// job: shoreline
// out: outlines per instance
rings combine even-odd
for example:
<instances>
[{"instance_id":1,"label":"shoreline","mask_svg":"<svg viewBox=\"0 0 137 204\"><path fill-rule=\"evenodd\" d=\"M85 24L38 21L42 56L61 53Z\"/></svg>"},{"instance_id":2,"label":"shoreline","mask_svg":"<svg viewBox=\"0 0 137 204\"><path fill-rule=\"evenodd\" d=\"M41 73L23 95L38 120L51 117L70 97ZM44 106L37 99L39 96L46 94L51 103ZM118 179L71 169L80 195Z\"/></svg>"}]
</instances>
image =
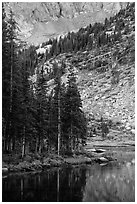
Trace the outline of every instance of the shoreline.
<instances>
[{"instance_id":1,"label":"shoreline","mask_svg":"<svg viewBox=\"0 0 137 204\"><path fill-rule=\"evenodd\" d=\"M9 164L3 161L2 169L2 173L6 173L23 172L33 172L37 170L43 170L48 168L57 167L61 167L75 165L87 164L91 164L95 162L95 158L94 158L87 156L80 154L82 155L70 157L65 158L61 157L57 157L57 155L54 155L43 158L43 160L34 159L33 161L26 161L25 158L17 164L9 163Z\"/></svg>"},{"instance_id":2,"label":"shoreline","mask_svg":"<svg viewBox=\"0 0 137 204\"><path fill-rule=\"evenodd\" d=\"M8 160L9 159L11 155L3 155L2 170L2 174L16 173L23 172L34 172L38 170L43 170L48 168L57 167L63 167L77 165L84 165L97 163L102 164L100 163L119 162L132 161L133 164L135 161L135 146L124 146L113 147L98 145L98 147L103 148L105 149L95 149L101 151L102 150L102 152L96 152L94 148L93 150L92 148L90 152L88 151L80 152L76 155L70 156L64 156L66 157L55 155L57 154L50 154L46 156L39 156L39 157L34 154L27 155L27 156L22 159L19 159L15 161L11 161L7 162L6 159Z\"/></svg>"}]
</instances>

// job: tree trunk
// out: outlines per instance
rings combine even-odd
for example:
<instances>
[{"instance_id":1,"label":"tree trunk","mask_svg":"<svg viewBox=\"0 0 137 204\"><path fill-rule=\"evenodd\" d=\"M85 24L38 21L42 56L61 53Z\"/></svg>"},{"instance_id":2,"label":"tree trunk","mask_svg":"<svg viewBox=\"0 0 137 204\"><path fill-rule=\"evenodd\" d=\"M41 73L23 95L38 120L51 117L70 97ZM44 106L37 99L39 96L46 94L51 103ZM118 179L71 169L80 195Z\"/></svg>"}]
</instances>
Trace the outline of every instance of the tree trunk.
<instances>
[{"instance_id":1,"label":"tree trunk","mask_svg":"<svg viewBox=\"0 0 137 204\"><path fill-rule=\"evenodd\" d=\"M41 154L42 144L41 146L41 141L39 141L39 154Z\"/></svg>"},{"instance_id":2,"label":"tree trunk","mask_svg":"<svg viewBox=\"0 0 137 204\"><path fill-rule=\"evenodd\" d=\"M13 66L13 59L12 52L13 46L11 41L11 65L10 69L11 67L10 74L10 115L12 112L12 103L13 89L13 69L12 64Z\"/></svg>"},{"instance_id":3,"label":"tree trunk","mask_svg":"<svg viewBox=\"0 0 137 204\"><path fill-rule=\"evenodd\" d=\"M13 42L11 39L11 49L10 64L10 97L9 112L9 129L8 136L10 139L10 135L12 126L11 115L12 117L12 106L13 92Z\"/></svg>"},{"instance_id":4,"label":"tree trunk","mask_svg":"<svg viewBox=\"0 0 137 204\"><path fill-rule=\"evenodd\" d=\"M72 109L71 112L71 125L70 129L71 127L70 132L70 149L72 152L72 143L73 137L72 139L73 135L72 122Z\"/></svg>"},{"instance_id":5,"label":"tree trunk","mask_svg":"<svg viewBox=\"0 0 137 204\"><path fill-rule=\"evenodd\" d=\"M15 133L14 136L12 140L13 144L13 151L17 150L15 149L16 145L16 139L17 131L15 129Z\"/></svg>"},{"instance_id":6,"label":"tree trunk","mask_svg":"<svg viewBox=\"0 0 137 204\"><path fill-rule=\"evenodd\" d=\"M5 144L5 151L8 151L9 147L8 149L8 139L6 139Z\"/></svg>"},{"instance_id":7,"label":"tree trunk","mask_svg":"<svg viewBox=\"0 0 137 204\"><path fill-rule=\"evenodd\" d=\"M5 137L2 141L2 152L5 151L6 147L5 149L6 145Z\"/></svg>"},{"instance_id":8,"label":"tree trunk","mask_svg":"<svg viewBox=\"0 0 137 204\"><path fill-rule=\"evenodd\" d=\"M25 147L25 154L27 155L29 152L29 142L26 142Z\"/></svg>"},{"instance_id":9,"label":"tree trunk","mask_svg":"<svg viewBox=\"0 0 137 204\"><path fill-rule=\"evenodd\" d=\"M4 152L6 149L6 126L7 122L4 123L6 124L2 124L3 128L2 132L3 146L2 147Z\"/></svg>"},{"instance_id":10,"label":"tree trunk","mask_svg":"<svg viewBox=\"0 0 137 204\"><path fill-rule=\"evenodd\" d=\"M38 145L38 138L36 138L36 141L35 152L37 155Z\"/></svg>"},{"instance_id":11,"label":"tree trunk","mask_svg":"<svg viewBox=\"0 0 137 204\"><path fill-rule=\"evenodd\" d=\"M60 103L60 91L59 89L58 98L58 156L60 153L60 145L61 131L61 116Z\"/></svg>"},{"instance_id":12,"label":"tree trunk","mask_svg":"<svg viewBox=\"0 0 137 204\"><path fill-rule=\"evenodd\" d=\"M22 159L24 157L25 153L25 127L24 125L24 130L22 131L24 131L23 135L22 146Z\"/></svg>"},{"instance_id":13,"label":"tree trunk","mask_svg":"<svg viewBox=\"0 0 137 204\"><path fill-rule=\"evenodd\" d=\"M10 142L10 151L14 150L13 149L13 141L11 137Z\"/></svg>"}]
</instances>

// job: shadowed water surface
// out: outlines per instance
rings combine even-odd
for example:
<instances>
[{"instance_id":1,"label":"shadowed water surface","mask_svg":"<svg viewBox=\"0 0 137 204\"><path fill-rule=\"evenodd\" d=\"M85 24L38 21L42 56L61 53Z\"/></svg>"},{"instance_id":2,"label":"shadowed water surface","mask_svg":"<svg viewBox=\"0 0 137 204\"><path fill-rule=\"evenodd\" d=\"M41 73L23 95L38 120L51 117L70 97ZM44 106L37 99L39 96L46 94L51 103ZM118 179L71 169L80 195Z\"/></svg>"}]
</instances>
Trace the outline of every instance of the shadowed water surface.
<instances>
[{"instance_id":1,"label":"shadowed water surface","mask_svg":"<svg viewBox=\"0 0 137 204\"><path fill-rule=\"evenodd\" d=\"M101 166L98 164L90 166L86 166L67 168L59 169L61 168L54 168L43 171L45 172L38 173L9 175L3 177L3 186L2 193L3 201L10 202L23 201L30 202L28 201L37 202L51 202L61 201L68 202L85 201L91 202L104 201L135 201L135 167L132 163L128 163L124 164L117 164L111 163L104 166Z\"/></svg>"}]
</instances>

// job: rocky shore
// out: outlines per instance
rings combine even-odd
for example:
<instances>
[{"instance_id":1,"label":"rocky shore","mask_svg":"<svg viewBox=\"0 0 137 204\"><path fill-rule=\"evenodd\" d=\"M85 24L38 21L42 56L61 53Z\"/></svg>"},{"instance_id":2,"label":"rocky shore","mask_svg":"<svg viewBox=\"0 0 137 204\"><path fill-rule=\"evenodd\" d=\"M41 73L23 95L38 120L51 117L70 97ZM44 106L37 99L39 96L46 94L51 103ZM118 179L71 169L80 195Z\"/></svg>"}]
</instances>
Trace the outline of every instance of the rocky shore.
<instances>
[{"instance_id":1,"label":"rocky shore","mask_svg":"<svg viewBox=\"0 0 137 204\"><path fill-rule=\"evenodd\" d=\"M68 157L64 156L66 157L59 156L55 154L50 154L47 156L33 155L35 154L28 155L22 159L17 156L14 155L15 159L16 160L11 159L13 158L13 155L3 155L2 170L3 173L14 172L26 172L40 170L44 170L45 168L56 167L71 165L91 164L95 163L96 162L101 163L108 162L113 160L115 159L106 154L105 156L102 149L101 152L97 153L95 149L91 149L91 152L89 152L79 153L79 154Z\"/></svg>"},{"instance_id":2,"label":"rocky shore","mask_svg":"<svg viewBox=\"0 0 137 204\"><path fill-rule=\"evenodd\" d=\"M44 170L45 168L58 167L62 167L74 165L91 164L98 163L101 165L107 164L110 162L129 162L132 164L136 163L135 162L135 146L129 145L130 146L112 147L108 146L102 147L97 146L94 148L87 149L87 151L81 152L72 156L58 156L57 154L41 155L30 154L26 156L22 159L17 155L3 155L2 169L2 173L21 172L33 172L39 170Z\"/></svg>"}]
</instances>

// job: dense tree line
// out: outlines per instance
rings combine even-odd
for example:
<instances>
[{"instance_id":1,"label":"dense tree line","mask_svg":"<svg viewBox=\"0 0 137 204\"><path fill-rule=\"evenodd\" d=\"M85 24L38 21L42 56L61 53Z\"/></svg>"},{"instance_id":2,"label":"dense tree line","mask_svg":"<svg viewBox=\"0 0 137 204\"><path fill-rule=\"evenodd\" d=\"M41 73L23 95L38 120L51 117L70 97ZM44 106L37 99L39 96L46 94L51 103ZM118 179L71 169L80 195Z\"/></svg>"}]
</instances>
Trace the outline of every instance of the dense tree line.
<instances>
[{"instance_id":1,"label":"dense tree line","mask_svg":"<svg viewBox=\"0 0 137 204\"><path fill-rule=\"evenodd\" d=\"M59 154L68 151L72 152L80 147L81 144L84 144L86 137L86 119L82 110L82 105L79 92L76 85L76 77L72 66L70 66L67 87L62 82L61 76L63 75L65 67L63 61L60 66L55 62L53 66L53 72L48 76L54 79L54 88L50 92L48 82L49 78L45 76L43 67L37 77L35 88L30 79L30 76L34 74L35 69L39 63L39 59L36 52L37 47L31 46L28 48L18 39L16 33L18 26L15 21L11 10L7 22L4 6L2 6L2 132L3 152L21 152L23 156L29 152L38 152L56 150ZM59 39L51 39L47 42L42 44L42 48L46 45L51 44L52 46L49 52L46 53L46 60L61 53L72 52L76 52L80 50L91 49L99 47L106 44L111 45L122 38L120 30L125 29L125 34L129 32L129 27L125 26L124 17L130 17L131 21L135 19L135 3L129 3L126 8L122 10L117 14L109 19L106 19L104 23L96 23L80 29L77 33L72 32ZM110 28L112 24L115 24L115 28L114 32L111 36L106 35L106 31Z\"/></svg>"},{"instance_id":2,"label":"dense tree line","mask_svg":"<svg viewBox=\"0 0 137 204\"><path fill-rule=\"evenodd\" d=\"M58 154L68 152L72 152L79 149L80 144L83 144L86 137L86 119L81 108L82 106L80 96L76 85L75 74L73 73L73 69L71 66L70 73L71 73L68 78L68 84L65 88L61 78L64 67L63 61L59 66L56 61L53 66L54 84L54 88L50 91L48 83L49 78L45 75L43 67L38 75L35 84L33 84L29 77L33 74L38 62L38 58L36 52L36 47L30 46L27 50L22 43L17 39L16 35L17 25L11 10L8 22L5 19L5 11L3 5L2 16L2 101L3 105L2 114L2 130L3 152L12 152L21 153L22 157L30 152L41 153L44 151L48 152L53 150L58 152Z\"/></svg>"},{"instance_id":3,"label":"dense tree line","mask_svg":"<svg viewBox=\"0 0 137 204\"><path fill-rule=\"evenodd\" d=\"M116 42L117 41L121 40L122 35L120 30L124 29L126 35L129 31L129 25L125 26L125 21L124 23L125 18L129 17L132 19L130 20L135 20L135 3L129 3L125 9L121 9L117 14L109 19L106 18L104 23L95 23L94 25L90 25L84 28L80 28L78 32L74 33L75 32L70 32L66 35L57 39L51 39L47 42L42 44L42 48L46 45L50 44L52 45L51 49L49 53L47 53L47 57L48 59L61 53L74 52L81 50L89 49L90 50L107 44L110 46ZM107 30L108 30L115 25L115 28L112 29L112 34L110 35L107 34Z\"/></svg>"}]
</instances>

